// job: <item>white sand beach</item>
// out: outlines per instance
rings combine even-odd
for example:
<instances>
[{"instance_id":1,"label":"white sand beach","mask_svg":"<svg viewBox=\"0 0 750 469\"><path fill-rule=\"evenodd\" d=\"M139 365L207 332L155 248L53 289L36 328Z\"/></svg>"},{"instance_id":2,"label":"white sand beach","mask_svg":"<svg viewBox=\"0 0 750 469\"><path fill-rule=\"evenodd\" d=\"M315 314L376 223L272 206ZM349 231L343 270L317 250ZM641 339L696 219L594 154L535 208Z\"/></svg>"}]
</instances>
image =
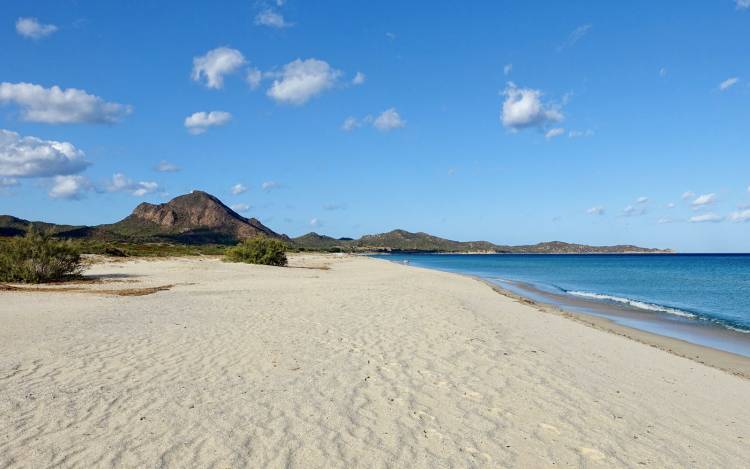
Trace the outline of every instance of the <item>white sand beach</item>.
<instances>
[{"instance_id":1,"label":"white sand beach","mask_svg":"<svg viewBox=\"0 0 750 469\"><path fill-rule=\"evenodd\" d=\"M87 273L99 281L50 288L62 291L0 291L0 467L290 467L307 468L398 467L421 468L456 467L571 467L740 468L750 461L750 380L506 297L475 279L367 258L307 255L291 257L293 269L231 264L210 257L96 263Z\"/></svg>"}]
</instances>

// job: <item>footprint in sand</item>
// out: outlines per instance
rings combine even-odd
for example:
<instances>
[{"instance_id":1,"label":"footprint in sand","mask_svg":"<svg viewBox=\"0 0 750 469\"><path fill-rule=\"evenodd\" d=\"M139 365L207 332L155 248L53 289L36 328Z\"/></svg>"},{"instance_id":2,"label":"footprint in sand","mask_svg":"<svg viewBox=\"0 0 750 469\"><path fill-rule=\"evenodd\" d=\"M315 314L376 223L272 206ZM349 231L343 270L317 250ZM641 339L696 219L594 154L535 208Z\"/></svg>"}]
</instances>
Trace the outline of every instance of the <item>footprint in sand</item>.
<instances>
[{"instance_id":1,"label":"footprint in sand","mask_svg":"<svg viewBox=\"0 0 750 469\"><path fill-rule=\"evenodd\" d=\"M600 461L605 459L607 457L601 452L593 448L581 447L583 448L579 448L579 452L584 456L594 461Z\"/></svg>"},{"instance_id":2,"label":"footprint in sand","mask_svg":"<svg viewBox=\"0 0 750 469\"><path fill-rule=\"evenodd\" d=\"M539 423L539 427L544 430L549 432L554 433L559 435L561 433L559 429L555 426L544 423Z\"/></svg>"}]
</instances>

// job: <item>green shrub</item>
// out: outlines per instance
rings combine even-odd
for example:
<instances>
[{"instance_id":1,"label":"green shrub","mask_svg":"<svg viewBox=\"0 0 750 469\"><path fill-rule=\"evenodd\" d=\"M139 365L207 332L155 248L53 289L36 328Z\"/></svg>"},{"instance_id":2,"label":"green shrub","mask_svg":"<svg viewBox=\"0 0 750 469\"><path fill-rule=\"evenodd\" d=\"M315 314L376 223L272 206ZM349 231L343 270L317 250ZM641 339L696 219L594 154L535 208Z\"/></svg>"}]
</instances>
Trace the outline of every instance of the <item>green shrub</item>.
<instances>
[{"instance_id":1,"label":"green shrub","mask_svg":"<svg viewBox=\"0 0 750 469\"><path fill-rule=\"evenodd\" d=\"M40 283L62 280L66 278L79 276L83 270L82 260L79 251L72 242L53 239L49 234L42 234L30 228L25 237L17 237L12 239L0 246L0 281L9 282Z\"/></svg>"},{"instance_id":2,"label":"green shrub","mask_svg":"<svg viewBox=\"0 0 750 469\"><path fill-rule=\"evenodd\" d=\"M287 262L286 252L287 246L279 240L265 237L255 237L246 239L236 246L226 250L225 259L230 262L238 262L267 265L280 266L285 266Z\"/></svg>"}]
</instances>

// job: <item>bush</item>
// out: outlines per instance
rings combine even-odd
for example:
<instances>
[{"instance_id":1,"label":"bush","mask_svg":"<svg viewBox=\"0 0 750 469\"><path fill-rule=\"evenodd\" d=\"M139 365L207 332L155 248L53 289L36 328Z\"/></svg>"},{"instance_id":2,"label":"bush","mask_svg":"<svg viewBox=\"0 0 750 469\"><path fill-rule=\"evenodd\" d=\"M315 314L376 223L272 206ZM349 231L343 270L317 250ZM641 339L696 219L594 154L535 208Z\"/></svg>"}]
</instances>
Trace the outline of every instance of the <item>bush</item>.
<instances>
[{"instance_id":1,"label":"bush","mask_svg":"<svg viewBox=\"0 0 750 469\"><path fill-rule=\"evenodd\" d=\"M49 234L42 234L30 228L25 237L16 237L3 244L0 248L0 281L9 282L40 283L62 280L66 278L79 276L83 270L82 260L78 249L69 241L61 241L53 239Z\"/></svg>"},{"instance_id":2,"label":"bush","mask_svg":"<svg viewBox=\"0 0 750 469\"><path fill-rule=\"evenodd\" d=\"M238 262L267 265L280 266L285 266L287 262L286 252L287 246L279 240L265 237L246 238L237 246L227 249L225 256L225 260L232 262Z\"/></svg>"}]
</instances>

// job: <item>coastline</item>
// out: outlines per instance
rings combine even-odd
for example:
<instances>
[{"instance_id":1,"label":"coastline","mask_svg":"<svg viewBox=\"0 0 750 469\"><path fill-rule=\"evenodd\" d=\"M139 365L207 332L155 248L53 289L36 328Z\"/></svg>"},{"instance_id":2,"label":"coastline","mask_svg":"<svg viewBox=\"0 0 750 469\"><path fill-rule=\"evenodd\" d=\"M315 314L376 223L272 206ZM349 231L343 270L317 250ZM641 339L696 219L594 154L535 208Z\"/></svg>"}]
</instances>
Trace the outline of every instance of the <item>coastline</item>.
<instances>
[{"instance_id":1,"label":"coastline","mask_svg":"<svg viewBox=\"0 0 750 469\"><path fill-rule=\"evenodd\" d=\"M746 379L750 379L750 357L737 354L673 337L667 336L620 324L609 318L572 310L549 303L532 299L516 293L486 279L476 276L469 276L487 285L499 294L534 307L543 312L564 317L601 331L618 335L692 361L715 368Z\"/></svg>"},{"instance_id":2,"label":"coastline","mask_svg":"<svg viewBox=\"0 0 750 469\"><path fill-rule=\"evenodd\" d=\"M82 284L0 292L0 448L0 466L255 467L641 467L740 467L746 463L750 440L749 380L592 327L502 294L471 277L357 256L293 254L288 268L226 263L211 257L109 260L92 265Z\"/></svg>"},{"instance_id":3,"label":"coastline","mask_svg":"<svg viewBox=\"0 0 750 469\"><path fill-rule=\"evenodd\" d=\"M567 318L601 331L618 335L692 361L715 368L746 379L750 379L750 357L719 348L619 323L616 319L618 315L625 317L629 314L636 315L645 313L634 310L628 313L628 308L619 306L609 306L601 302L565 298L568 303L578 302L592 310L597 309L612 316L577 310L552 300L537 299L541 297L551 297L556 296L535 288L531 285L510 281L504 282L519 287L512 290L480 276L413 265L406 265L386 259L380 259L402 266L443 272L471 278L488 286L497 293L547 313ZM694 326L699 334L712 335L730 340L743 339L743 347L750 347L750 340L745 333L735 333L727 329L702 324ZM662 313L650 314L654 323L666 322L665 318L659 318Z\"/></svg>"}]
</instances>

